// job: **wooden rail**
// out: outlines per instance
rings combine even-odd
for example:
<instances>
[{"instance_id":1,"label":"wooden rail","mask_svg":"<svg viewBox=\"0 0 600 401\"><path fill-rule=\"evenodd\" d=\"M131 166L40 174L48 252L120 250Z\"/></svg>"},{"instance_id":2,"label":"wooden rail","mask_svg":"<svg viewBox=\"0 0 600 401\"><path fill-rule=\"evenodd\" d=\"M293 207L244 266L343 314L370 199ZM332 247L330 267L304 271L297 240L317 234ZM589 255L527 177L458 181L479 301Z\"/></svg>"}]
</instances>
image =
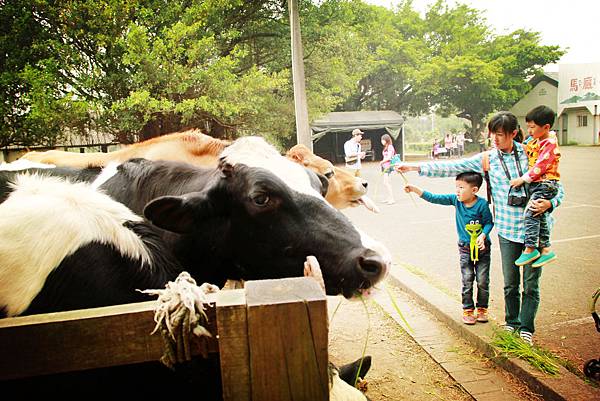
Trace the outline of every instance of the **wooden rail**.
<instances>
[{"instance_id":1,"label":"wooden rail","mask_svg":"<svg viewBox=\"0 0 600 401\"><path fill-rule=\"evenodd\" d=\"M209 329L214 338L206 343L199 341L193 342L193 353L198 355L206 344L209 353L219 352L224 400L272 401L320 401L329 399L327 368L328 358L327 350L328 338L327 307L325 294L312 278L291 278L276 280L247 281L243 290L226 290L210 295L215 307L208 307ZM159 334L150 335L154 327L154 301L74 311L0 319L0 381L50 374L124 365L158 360L163 355L163 343Z\"/></svg>"}]
</instances>

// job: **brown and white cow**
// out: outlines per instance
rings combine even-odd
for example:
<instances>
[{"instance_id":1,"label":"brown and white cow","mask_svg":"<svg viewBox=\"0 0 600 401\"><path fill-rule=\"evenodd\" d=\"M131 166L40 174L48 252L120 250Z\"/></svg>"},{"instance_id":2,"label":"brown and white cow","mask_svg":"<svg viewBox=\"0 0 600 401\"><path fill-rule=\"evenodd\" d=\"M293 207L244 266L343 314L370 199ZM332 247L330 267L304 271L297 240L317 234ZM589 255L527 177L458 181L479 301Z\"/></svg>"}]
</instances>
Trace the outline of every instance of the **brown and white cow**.
<instances>
[{"instance_id":1,"label":"brown and white cow","mask_svg":"<svg viewBox=\"0 0 600 401\"><path fill-rule=\"evenodd\" d=\"M305 145L299 144L294 146L285 153L287 157L326 177L329 182L329 188L325 199L336 208L341 209L363 205L372 211L378 212L377 206L366 196L368 185L367 181L350 173L345 169L334 166L331 162L316 155Z\"/></svg>"},{"instance_id":2,"label":"brown and white cow","mask_svg":"<svg viewBox=\"0 0 600 401\"><path fill-rule=\"evenodd\" d=\"M193 129L187 131L169 134L138 143L130 145L116 151L105 153L98 152L80 153L52 150L41 152L34 151L26 153L20 159L41 163L81 168L90 167L104 167L110 162L122 162L134 158L144 158L150 160L163 160L180 161L203 167L216 167L220 156L223 151L231 142L214 138L204 134L199 129ZM327 177L330 185L325 199L338 209L357 206L362 204L370 210L377 212L377 206L366 196L367 188L367 182L360 178L356 177L344 170L334 166L328 161L314 154L306 147L302 145L296 145L287 152L286 156L292 160L303 165L312 170Z\"/></svg>"}]
</instances>

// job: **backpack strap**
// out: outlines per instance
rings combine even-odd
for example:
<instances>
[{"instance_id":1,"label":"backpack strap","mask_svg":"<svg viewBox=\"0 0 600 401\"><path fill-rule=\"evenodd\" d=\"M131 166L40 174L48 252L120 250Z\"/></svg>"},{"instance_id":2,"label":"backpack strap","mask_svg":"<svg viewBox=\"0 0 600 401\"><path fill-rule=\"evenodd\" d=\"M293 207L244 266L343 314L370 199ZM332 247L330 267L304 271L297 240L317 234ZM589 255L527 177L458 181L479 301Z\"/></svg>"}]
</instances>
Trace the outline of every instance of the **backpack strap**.
<instances>
[{"instance_id":1,"label":"backpack strap","mask_svg":"<svg viewBox=\"0 0 600 401\"><path fill-rule=\"evenodd\" d=\"M491 188L490 180L489 176L490 164L490 151L486 151L482 153L482 168L484 173L484 177L486 184L486 188L488 204L492 204ZM495 208L493 204L492 206L494 215L495 215Z\"/></svg>"}]
</instances>

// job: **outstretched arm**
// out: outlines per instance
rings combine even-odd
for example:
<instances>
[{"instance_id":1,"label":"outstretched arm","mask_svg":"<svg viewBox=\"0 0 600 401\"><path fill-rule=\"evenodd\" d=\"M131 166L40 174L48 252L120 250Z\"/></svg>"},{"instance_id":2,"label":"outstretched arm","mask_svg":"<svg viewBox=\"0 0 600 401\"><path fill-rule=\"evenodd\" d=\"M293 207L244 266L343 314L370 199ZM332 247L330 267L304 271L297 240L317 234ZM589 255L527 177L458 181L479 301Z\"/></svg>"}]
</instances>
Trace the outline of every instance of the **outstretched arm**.
<instances>
[{"instance_id":1,"label":"outstretched arm","mask_svg":"<svg viewBox=\"0 0 600 401\"><path fill-rule=\"evenodd\" d=\"M466 159L431 163L407 164L403 164L395 167L396 170L400 172L417 171L421 175L432 177L448 177L455 176L463 172L470 171L478 172L483 174L482 159L483 152Z\"/></svg>"}]
</instances>

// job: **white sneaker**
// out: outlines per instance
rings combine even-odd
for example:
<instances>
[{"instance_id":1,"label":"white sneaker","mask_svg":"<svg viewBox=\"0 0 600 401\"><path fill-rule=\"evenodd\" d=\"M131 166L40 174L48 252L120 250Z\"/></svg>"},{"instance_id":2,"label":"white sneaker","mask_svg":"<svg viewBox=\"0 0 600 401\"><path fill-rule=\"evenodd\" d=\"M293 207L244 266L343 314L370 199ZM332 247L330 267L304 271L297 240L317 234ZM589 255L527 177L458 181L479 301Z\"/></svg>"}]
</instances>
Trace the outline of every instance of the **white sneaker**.
<instances>
[{"instance_id":1,"label":"white sneaker","mask_svg":"<svg viewBox=\"0 0 600 401\"><path fill-rule=\"evenodd\" d=\"M531 346L533 345L533 341L532 339L533 335L531 332L525 331L520 331L520 338L526 343Z\"/></svg>"}]
</instances>

